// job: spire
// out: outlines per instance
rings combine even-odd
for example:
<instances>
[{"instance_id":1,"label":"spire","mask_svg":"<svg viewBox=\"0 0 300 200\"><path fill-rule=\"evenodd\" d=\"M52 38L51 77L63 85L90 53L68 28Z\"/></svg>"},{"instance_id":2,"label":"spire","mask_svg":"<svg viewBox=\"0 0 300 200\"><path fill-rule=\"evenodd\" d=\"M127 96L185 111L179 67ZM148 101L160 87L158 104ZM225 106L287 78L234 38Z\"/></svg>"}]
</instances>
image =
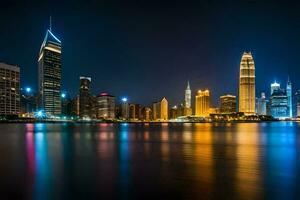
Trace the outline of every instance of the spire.
<instances>
[{"instance_id":1,"label":"spire","mask_svg":"<svg viewBox=\"0 0 300 200\"><path fill-rule=\"evenodd\" d=\"M188 80L187 85L187 89L185 90L190 90L190 85Z\"/></svg>"},{"instance_id":2,"label":"spire","mask_svg":"<svg viewBox=\"0 0 300 200\"><path fill-rule=\"evenodd\" d=\"M52 30L52 18L50 14L49 25L49 29L51 33Z\"/></svg>"}]
</instances>

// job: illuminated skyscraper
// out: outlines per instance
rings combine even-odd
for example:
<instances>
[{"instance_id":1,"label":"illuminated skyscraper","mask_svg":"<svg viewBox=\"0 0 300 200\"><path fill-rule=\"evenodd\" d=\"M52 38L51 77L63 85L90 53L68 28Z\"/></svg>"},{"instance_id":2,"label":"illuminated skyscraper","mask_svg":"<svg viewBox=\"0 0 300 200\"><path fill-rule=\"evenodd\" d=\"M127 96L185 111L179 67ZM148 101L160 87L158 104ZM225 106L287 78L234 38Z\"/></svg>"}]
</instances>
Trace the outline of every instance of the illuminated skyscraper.
<instances>
[{"instance_id":1,"label":"illuminated skyscraper","mask_svg":"<svg viewBox=\"0 0 300 200\"><path fill-rule=\"evenodd\" d=\"M210 101L210 97L209 90L205 90L203 91L199 90L197 93L195 100L195 115L198 116L204 117L209 115Z\"/></svg>"},{"instance_id":2,"label":"illuminated skyscraper","mask_svg":"<svg viewBox=\"0 0 300 200\"><path fill-rule=\"evenodd\" d=\"M288 104L288 99L286 91L282 89L278 89L274 90L270 98L271 111L271 115L275 118L285 118L289 117Z\"/></svg>"},{"instance_id":3,"label":"illuminated skyscraper","mask_svg":"<svg viewBox=\"0 0 300 200\"><path fill-rule=\"evenodd\" d=\"M275 81L275 82L271 84L271 91L270 95L272 95L274 91L275 90L279 90L280 88L280 84Z\"/></svg>"},{"instance_id":4,"label":"illuminated skyscraper","mask_svg":"<svg viewBox=\"0 0 300 200\"><path fill-rule=\"evenodd\" d=\"M105 92L104 92L97 96L97 118L102 119L115 119L115 97Z\"/></svg>"},{"instance_id":5,"label":"illuminated skyscraper","mask_svg":"<svg viewBox=\"0 0 300 200\"><path fill-rule=\"evenodd\" d=\"M255 114L255 67L253 58L251 53L245 52L244 53L241 60L240 67L239 89L239 112L242 112L246 114L246 115L250 115Z\"/></svg>"},{"instance_id":6,"label":"illuminated skyscraper","mask_svg":"<svg viewBox=\"0 0 300 200\"><path fill-rule=\"evenodd\" d=\"M0 63L0 116L17 116L20 112L20 69L18 66L6 64L7 63Z\"/></svg>"},{"instance_id":7,"label":"illuminated skyscraper","mask_svg":"<svg viewBox=\"0 0 300 200\"><path fill-rule=\"evenodd\" d=\"M92 108L91 101L90 89L91 79L90 77L80 77L80 81L79 98L79 116L82 118L91 118L91 112Z\"/></svg>"},{"instance_id":8,"label":"illuminated skyscraper","mask_svg":"<svg viewBox=\"0 0 300 200\"><path fill-rule=\"evenodd\" d=\"M187 87L185 91L185 107L187 108L191 108L191 91L190 86L188 81Z\"/></svg>"},{"instance_id":9,"label":"illuminated skyscraper","mask_svg":"<svg viewBox=\"0 0 300 200\"><path fill-rule=\"evenodd\" d=\"M257 106L256 111L258 115L266 115L267 113L267 106L268 100L267 100L264 92L262 92L261 95L261 97L257 99Z\"/></svg>"},{"instance_id":10,"label":"illuminated skyscraper","mask_svg":"<svg viewBox=\"0 0 300 200\"><path fill-rule=\"evenodd\" d=\"M162 100L158 102L154 102L153 105L153 120L157 120L162 121L168 120L168 102L166 98L163 98Z\"/></svg>"},{"instance_id":11,"label":"illuminated skyscraper","mask_svg":"<svg viewBox=\"0 0 300 200\"><path fill-rule=\"evenodd\" d=\"M223 113L227 113L225 114L232 113L236 112L236 96L227 94L228 95L224 95L220 97L220 112Z\"/></svg>"},{"instance_id":12,"label":"illuminated skyscraper","mask_svg":"<svg viewBox=\"0 0 300 200\"><path fill-rule=\"evenodd\" d=\"M61 115L61 64L62 66L61 57L61 42L51 31L51 27L47 32L39 52L38 63L39 95L39 108L44 110L47 114L54 115Z\"/></svg>"},{"instance_id":13,"label":"illuminated skyscraper","mask_svg":"<svg viewBox=\"0 0 300 200\"><path fill-rule=\"evenodd\" d=\"M293 116L292 101L292 84L288 78L288 80L286 90L288 101L288 107L289 117L292 118Z\"/></svg>"}]
</instances>

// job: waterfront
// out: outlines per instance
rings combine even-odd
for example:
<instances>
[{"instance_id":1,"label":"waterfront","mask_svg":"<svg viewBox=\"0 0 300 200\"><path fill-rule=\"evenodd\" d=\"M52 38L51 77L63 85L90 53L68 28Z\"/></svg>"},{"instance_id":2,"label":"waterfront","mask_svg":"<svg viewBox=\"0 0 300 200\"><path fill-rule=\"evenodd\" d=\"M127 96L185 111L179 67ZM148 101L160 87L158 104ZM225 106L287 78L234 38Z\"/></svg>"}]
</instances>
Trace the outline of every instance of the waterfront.
<instances>
[{"instance_id":1,"label":"waterfront","mask_svg":"<svg viewBox=\"0 0 300 200\"><path fill-rule=\"evenodd\" d=\"M293 199L299 198L300 173L300 159L299 155L300 143L299 135L300 131L300 124L293 122L272 122L268 123L227 123L222 124L210 123L151 123L87 124L65 123L46 124L42 123L30 124L0 124L0 187L2 198L29 199L111 199L115 198L124 199L138 199L151 198L164 199L168 198L195 199L211 198L234 199L260 199L264 198Z\"/></svg>"}]
</instances>

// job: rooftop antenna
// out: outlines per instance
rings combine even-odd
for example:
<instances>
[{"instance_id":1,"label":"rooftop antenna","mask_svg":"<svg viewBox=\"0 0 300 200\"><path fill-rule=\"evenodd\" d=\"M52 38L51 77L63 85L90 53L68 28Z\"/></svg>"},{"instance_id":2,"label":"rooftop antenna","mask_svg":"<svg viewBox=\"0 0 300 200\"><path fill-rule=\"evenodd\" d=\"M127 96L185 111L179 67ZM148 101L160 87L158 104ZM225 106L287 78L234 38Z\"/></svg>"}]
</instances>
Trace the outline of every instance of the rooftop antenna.
<instances>
[{"instance_id":1,"label":"rooftop antenna","mask_svg":"<svg viewBox=\"0 0 300 200\"><path fill-rule=\"evenodd\" d=\"M51 33L52 31L52 18L50 14L50 18L49 29Z\"/></svg>"}]
</instances>

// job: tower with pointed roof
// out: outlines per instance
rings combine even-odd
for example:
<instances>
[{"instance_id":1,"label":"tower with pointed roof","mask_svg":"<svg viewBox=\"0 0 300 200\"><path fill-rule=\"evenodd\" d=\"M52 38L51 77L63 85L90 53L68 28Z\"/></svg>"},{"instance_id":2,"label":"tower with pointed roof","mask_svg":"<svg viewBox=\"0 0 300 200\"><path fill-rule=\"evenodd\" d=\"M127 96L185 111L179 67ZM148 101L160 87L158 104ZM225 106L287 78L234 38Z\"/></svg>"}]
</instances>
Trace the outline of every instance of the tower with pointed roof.
<instances>
[{"instance_id":1,"label":"tower with pointed roof","mask_svg":"<svg viewBox=\"0 0 300 200\"><path fill-rule=\"evenodd\" d=\"M185 91L185 107L187 108L191 108L191 91L189 81L187 83L187 87Z\"/></svg>"},{"instance_id":2,"label":"tower with pointed roof","mask_svg":"<svg viewBox=\"0 0 300 200\"><path fill-rule=\"evenodd\" d=\"M62 70L61 51L61 41L52 33L51 24L51 17L50 20L50 24L49 28L46 32L45 37L40 48L38 59L38 75L39 105L39 109L44 111L47 114L56 116L61 114L61 74Z\"/></svg>"}]
</instances>

